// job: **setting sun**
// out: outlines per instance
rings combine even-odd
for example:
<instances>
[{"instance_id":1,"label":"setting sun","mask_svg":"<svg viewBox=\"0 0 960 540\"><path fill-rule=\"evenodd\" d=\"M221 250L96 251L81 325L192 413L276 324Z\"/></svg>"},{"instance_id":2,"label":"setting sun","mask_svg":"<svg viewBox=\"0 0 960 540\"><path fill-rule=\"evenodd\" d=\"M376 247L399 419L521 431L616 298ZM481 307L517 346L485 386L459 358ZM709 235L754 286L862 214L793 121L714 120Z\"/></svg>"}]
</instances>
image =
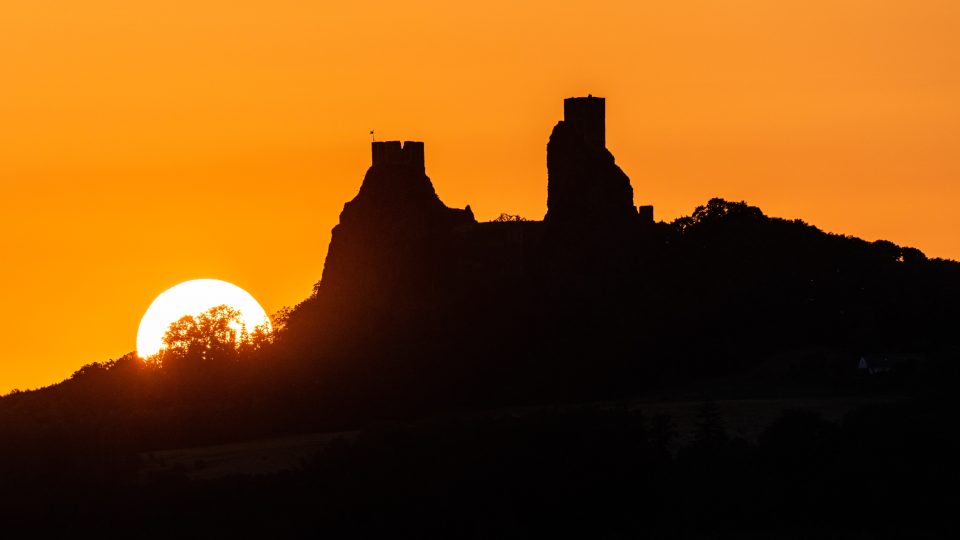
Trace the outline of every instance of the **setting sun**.
<instances>
[{"instance_id":1,"label":"setting sun","mask_svg":"<svg viewBox=\"0 0 960 540\"><path fill-rule=\"evenodd\" d=\"M198 279L181 283L161 293L151 304L141 319L137 335L137 354L142 358L153 356L163 348L163 338L171 323L185 316L196 316L216 306L225 305L239 311L241 320L248 331L252 331L257 327L265 327L269 332L270 326L269 317L253 296L239 287L225 281L213 279Z\"/></svg>"}]
</instances>

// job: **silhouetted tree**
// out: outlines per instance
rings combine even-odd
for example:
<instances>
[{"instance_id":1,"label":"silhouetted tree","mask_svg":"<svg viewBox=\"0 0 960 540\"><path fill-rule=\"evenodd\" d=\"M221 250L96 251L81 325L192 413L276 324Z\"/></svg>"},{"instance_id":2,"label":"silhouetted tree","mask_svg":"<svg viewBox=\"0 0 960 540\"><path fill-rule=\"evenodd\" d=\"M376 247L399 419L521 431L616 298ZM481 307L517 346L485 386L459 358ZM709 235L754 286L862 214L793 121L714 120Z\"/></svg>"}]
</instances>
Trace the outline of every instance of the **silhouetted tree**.
<instances>
[{"instance_id":1,"label":"silhouetted tree","mask_svg":"<svg viewBox=\"0 0 960 540\"><path fill-rule=\"evenodd\" d=\"M239 311L226 305L219 305L197 316L185 316L171 324L163 339L164 347L155 358L155 362L166 369L178 369L188 366L198 367L203 364L218 363L237 359L239 350L251 342L251 338L242 319ZM258 339L264 339L262 330L256 330Z\"/></svg>"},{"instance_id":2,"label":"silhouetted tree","mask_svg":"<svg viewBox=\"0 0 960 540\"><path fill-rule=\"evenodd\" d=\"M675 223L682 231L689 226L717 222L725 220L730 221L740 220L749 221L759 221L767 218L758 207L751 206L743 201L733 202L718 198L713 198L704 206L698 206L691 216L677 219Z\"/></svg>"},{"instance_id":3,"label":"silhouetted tree","mask_svg":"<svg viewBox=\"0 0 960 540\"><path fill-rule=\"evenodd\" d=\"M528 221L527 219L519 215L515 215L507 213L502 213L492 221L497 222L521 222Z\"/></svg>"}]
</instances>

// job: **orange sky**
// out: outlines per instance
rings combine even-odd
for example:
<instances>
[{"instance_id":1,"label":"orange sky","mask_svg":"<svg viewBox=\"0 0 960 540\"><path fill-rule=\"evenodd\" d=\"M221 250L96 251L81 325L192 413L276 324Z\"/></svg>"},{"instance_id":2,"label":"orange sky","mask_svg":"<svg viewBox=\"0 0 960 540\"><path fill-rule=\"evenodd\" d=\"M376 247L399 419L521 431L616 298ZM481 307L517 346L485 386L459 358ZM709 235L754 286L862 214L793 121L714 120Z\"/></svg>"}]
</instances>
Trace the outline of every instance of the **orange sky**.
<instances>
[{"instance_id":1,"label":"orange sky","mask_svg":"<svg viewBox=\"0 0 960 540\"><path fill-rule=\"evenodd\" d=\"M657 219L673 219L713 196L746 200L773 215L802 218L826 230L916 246L932 256L960 258L960 42L960 3L955 0L666 0L639 2L490 1L471 7L445 1L344 2L337 6L294 0L71 0L5 0L0 8L0 292L4 308L0 314L0 392L55 383L83 364L133 351L138 320L155 295L183 280L208 276L234 282L256 296L269 312L300 301L319 277L331 229L343 204L355 194L369 159L369 129L381 137L426 140L427 169L442 199L451 206L471 205L479 219L491 219L503 211L540 219L546 209L545 143L566 96L591 93L607 97L607 144L632 180L638 203L656 205Z\"/></svg>"}]
</instances>

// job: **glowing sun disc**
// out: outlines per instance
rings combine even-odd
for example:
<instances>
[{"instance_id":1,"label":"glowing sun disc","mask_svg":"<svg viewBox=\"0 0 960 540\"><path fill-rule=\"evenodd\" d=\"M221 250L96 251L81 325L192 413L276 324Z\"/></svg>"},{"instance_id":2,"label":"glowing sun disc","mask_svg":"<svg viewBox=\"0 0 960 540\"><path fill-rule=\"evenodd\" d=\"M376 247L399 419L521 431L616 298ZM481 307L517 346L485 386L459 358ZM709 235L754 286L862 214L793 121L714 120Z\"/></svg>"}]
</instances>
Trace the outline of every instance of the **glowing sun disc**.
<instances>
[{"instance_id":1,"label":"glowing sun disc","mask_svg":"<svg viewBox=\"0 0 960 540\"><path fill-rule=\"evenodd\" d=\"M226 305L240 312L240 317L248 331L253 331L255 327L263 325L270 329L269 317L252 295L235 285L221 280L211 279L197 279L181 283L161 293L150 305L142 317L137 334L137 355L142 358L153 356L163 348L163 338L172 323L187 315L196 316L216 306Z\"/></svg>"}]
</instances>

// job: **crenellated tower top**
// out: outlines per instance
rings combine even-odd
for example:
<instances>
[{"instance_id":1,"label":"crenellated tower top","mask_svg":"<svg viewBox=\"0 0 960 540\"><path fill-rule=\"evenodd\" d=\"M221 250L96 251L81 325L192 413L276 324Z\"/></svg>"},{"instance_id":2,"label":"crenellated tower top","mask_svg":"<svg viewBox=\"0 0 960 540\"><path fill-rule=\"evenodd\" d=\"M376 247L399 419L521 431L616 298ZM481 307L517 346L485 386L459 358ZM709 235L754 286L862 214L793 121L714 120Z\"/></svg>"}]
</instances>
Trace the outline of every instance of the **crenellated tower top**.
<instances>
[{"instance_id":1,"label":"crenellated tower top","mask_svg":"<svg viewBox=\"0 0 960 540\"><path fill-rule=\"evenodd\" d=\"M382 141L372 143L372 166L401 166L416 169L421 171L425 170L424 153L424 143L417 141Z\"/></svg>"},{"instance_id":2,"label":"crenellated tower top","mask_svg":"<svg viewBox=\"0 0 960 540\"><path fill-rule=\"evenodd\" d=\"M592 146L605 147L605 99L589 95L585 97L573 97L564 99L564 121L583 134L585 140Z\"/></svg>"}]
</instances>

